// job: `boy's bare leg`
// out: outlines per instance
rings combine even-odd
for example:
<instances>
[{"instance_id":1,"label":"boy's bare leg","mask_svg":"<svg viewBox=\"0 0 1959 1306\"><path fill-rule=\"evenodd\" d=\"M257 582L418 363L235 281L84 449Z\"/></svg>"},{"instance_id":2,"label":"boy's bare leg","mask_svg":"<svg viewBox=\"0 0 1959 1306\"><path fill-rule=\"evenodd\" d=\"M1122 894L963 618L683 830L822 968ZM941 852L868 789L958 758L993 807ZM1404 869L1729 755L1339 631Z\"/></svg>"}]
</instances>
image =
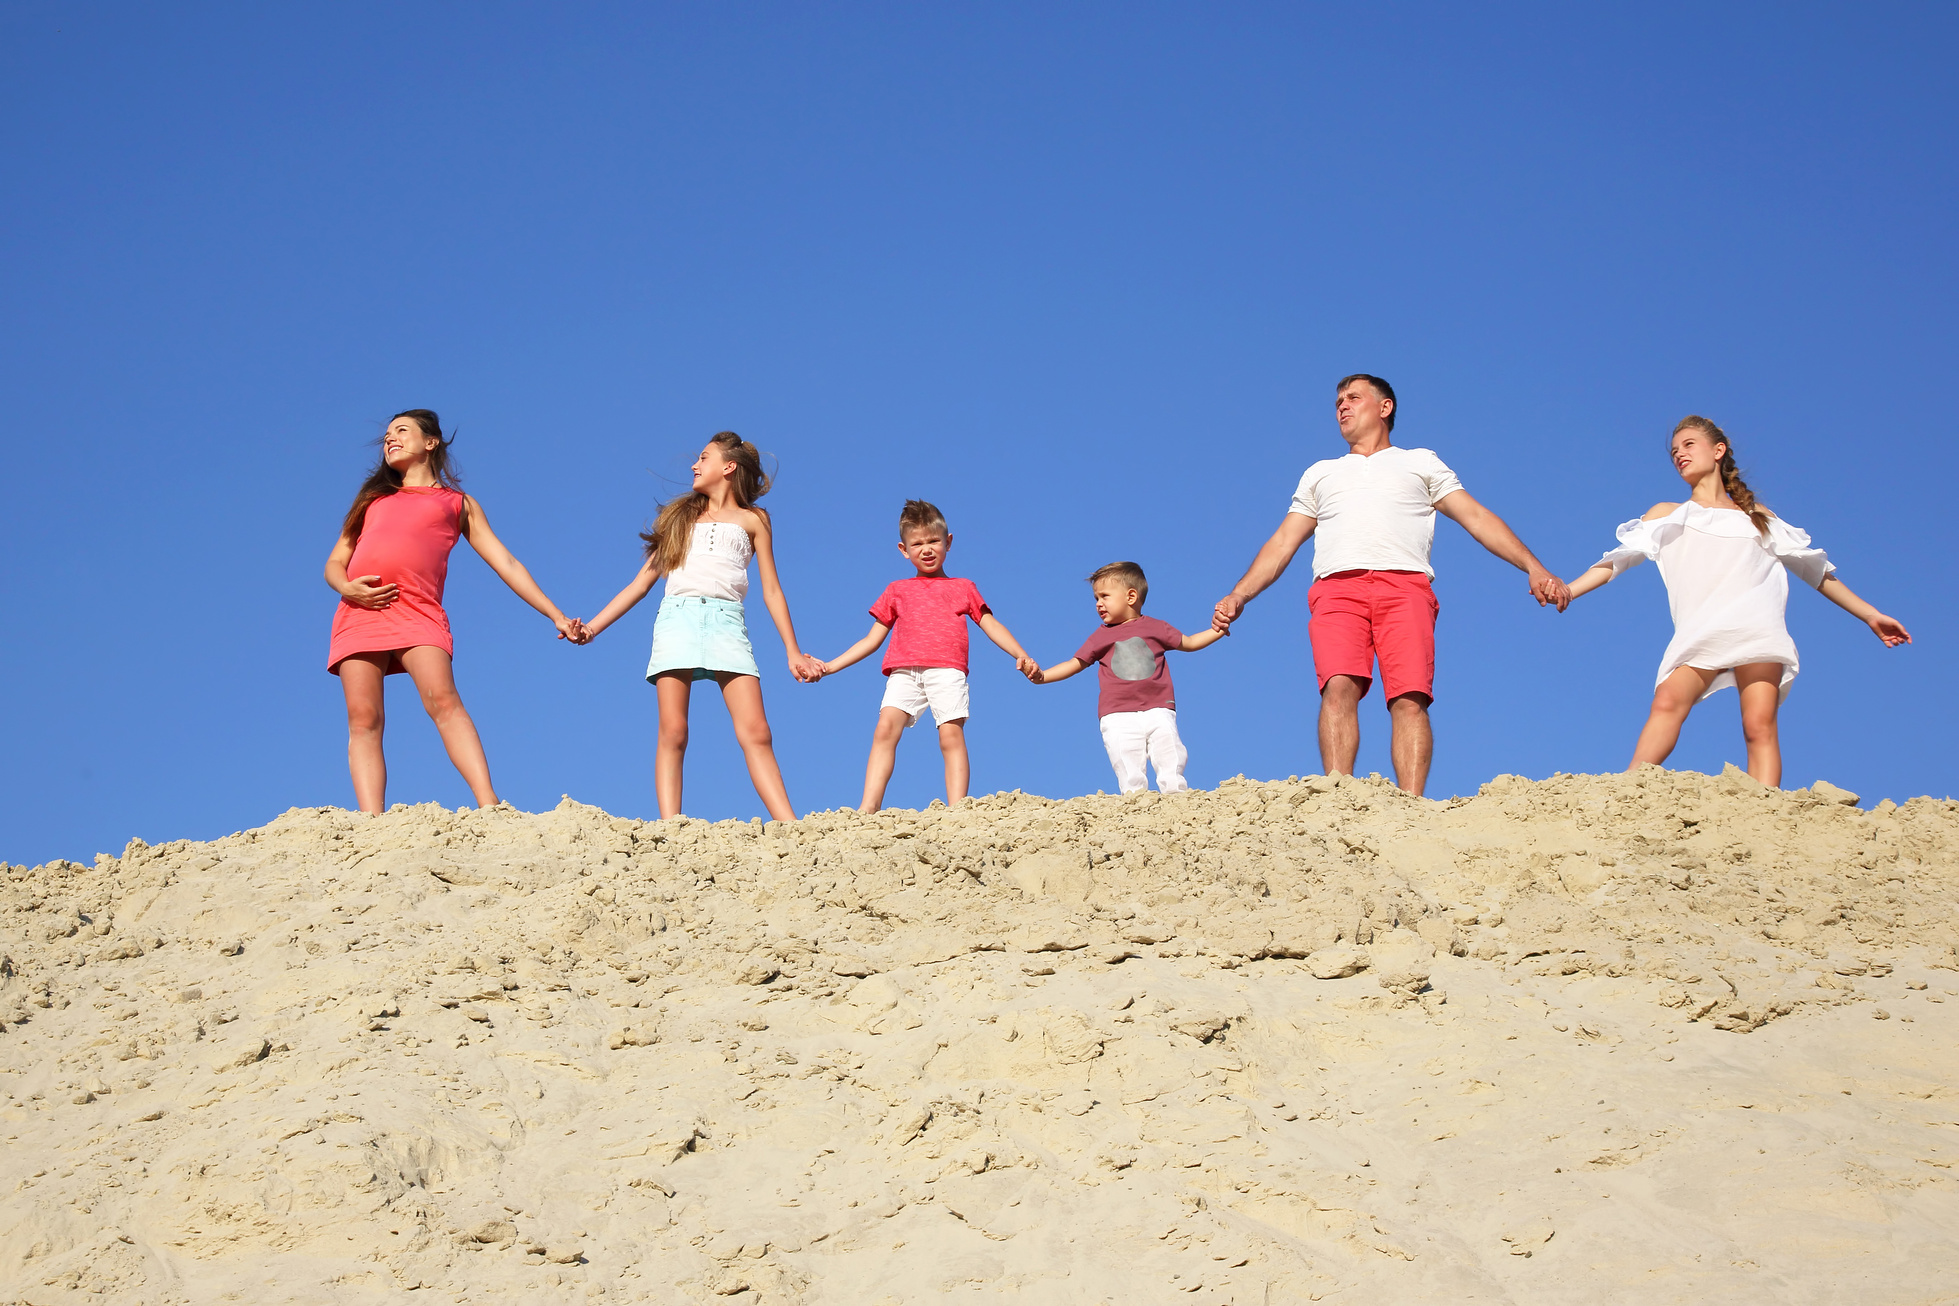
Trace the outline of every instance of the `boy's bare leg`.
<instances>
[{"instance_id":1,"label":"boy's bare leg","mask_svg":"<svg viewBox=\"0 0 1959 1306\"><path fill-rule=\"evenodd\" d=\"M1780 684L1783 667L1779 662L1740 665L1734 669L1741 700L1741 714L1748 759L1748 773L1767 787L1779 787L1782 773L1777 715L1780 701Z\"/></svg>"},{"instance_id":2,"label":"boy's bare leg","mask_svg":"<svg viewBox=\"0 0 1959 1306\"><path fill-rule=\"evenodd\" d=\"M1352 775L1359 744L1358 706L1369 682L1340 674L1329 678L1322 692L1322 702L1318 723L1318 735L1324 773L1328 775Z\"/></svg>"},{"instance_id":3,"label":"boy's bare leg","mask_svg":"<svg viewBox=\"0 0 1959 1306\"><path fill-rule=\"evenodd\" d=\"M955 806L967 797L970 780L970 763L964 737L964 719L939 725L939 736L944 762L948 806Z\"/></svg>"},{"instance_id":4,"label":"boy's bare leg","mask_svg":"<svg viewBox=\"0 0 1959 1306\"><path fill-rule=\"evenodd\" d=\"M723 672L717 675L738 743L742 749L747 768L758 795L773 820L794 821L797 817L789 798L772 745L772 732L766 718L758 676Z\"/></svg>"},{"instance_id":5,"label":"boy's bare leg","mask_svg":"<svg viewBox=\"0 0 1959 1306\"><path fill-rule=\"evenodd\" d=\"M689 741L688 719L692 682L691 671L657 675L655 682L659 710L656 742L655 779L656 795L662 820L682 814L684 757Z\"/></svg>"},{"instance_id":6,"label":"boy's bare leg","mask_svg":"<svg viewBox=\"0 0 1959 1306\"><path fill-rule=\"evenodd\" d=\"M880 711L867 764L864 793L859 810L871 813L880 810L884 795L895 766L895 755L898 744L910 721L908 714L896 708L884 707Z\"/></svg>"},{"instance_id":7,"label":"boy's bare leg","mask_svg":"<svg viewBox=\"0 0 1959 1306\"><path fill-rule=\"evenodd\" d=\"M1423 794L1431 763L1433 747L1432 726L1428 711L1431 700L1427 694L1412 691L1389 701L1392 731L1391 740L1391 759L1398 788L1418 796Z\"/></svg>"},{"instance_id":8,"label":"boy's bare leg","mask_svg":"<svg viewBox=\"0 0 1959 1306\"><path fill-rule=\"evenodd\" d=\"M1629 770L1644 764L1662 765L1677 745L1679 733L1688 715L1718 672L1682 666L1673 672L1656 687L1648 720L1640 733Z\"/></svg>"}]
</instances>

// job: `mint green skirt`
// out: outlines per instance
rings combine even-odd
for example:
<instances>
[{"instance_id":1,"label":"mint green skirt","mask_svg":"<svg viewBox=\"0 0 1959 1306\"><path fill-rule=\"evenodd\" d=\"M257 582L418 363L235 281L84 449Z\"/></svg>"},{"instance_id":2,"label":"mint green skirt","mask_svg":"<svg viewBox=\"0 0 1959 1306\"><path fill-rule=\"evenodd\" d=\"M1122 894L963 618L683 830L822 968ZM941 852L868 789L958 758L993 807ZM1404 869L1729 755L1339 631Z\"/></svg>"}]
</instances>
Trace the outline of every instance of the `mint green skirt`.
<instances>
[{"instance_id":1,"label":"mint green skirt","mask_svg":"<svg viewBox=\"0 0 1959 1306\"><path fill-rule=\"evenodd\" d=\"M646 678L650 682L665 672L690 671L694 680L709 679L722 672L760 676L746 628L744 607L740 602L702 597L668 597L664 597L658 610Z\"/></svg>"}]
</instances>

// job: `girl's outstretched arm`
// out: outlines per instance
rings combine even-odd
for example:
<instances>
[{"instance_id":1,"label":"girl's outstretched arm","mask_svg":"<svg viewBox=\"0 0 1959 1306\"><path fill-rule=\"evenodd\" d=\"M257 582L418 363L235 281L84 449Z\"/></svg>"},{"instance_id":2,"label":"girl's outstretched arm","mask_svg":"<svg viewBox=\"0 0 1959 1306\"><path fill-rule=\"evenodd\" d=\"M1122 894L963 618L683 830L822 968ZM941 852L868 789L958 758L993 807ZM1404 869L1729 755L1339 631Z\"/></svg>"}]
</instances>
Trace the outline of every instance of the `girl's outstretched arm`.
<instances>
[{"instance_id":1,"label":"girl's outstretched arm","mask_svg":"<svg viewBox=\"0 0 1959 1306\"><path fill-rule=\"evenodd\" d=\"M329 556L324 571L324 579L334 591L357 606L370 609L387 608L398 595L398 585L391 583L380 585L373 584L381 579L377 574L349 579L346 569L356 543L343 533Z\"/></svg>"},{"instance_id":2,"label":"girl's outstretched arm","mask_svg":"<svg viewBox=\"0 0 1959 1306\"><path fill-rule=\"evenodd\" d=\"M873 653L881 646L890 628L875 621L867 635L836 658L819 663L824 674L831 674L852 665Z\"/></svg>"},{"instance_id":3,"label":"girl's outstretched arm","mask_svg":"<svg viewBox=\"0 0 1959 1306\"><path fill-rule=\"evenodd\" d=\"M1880 612L1832 574L1825 579L1819 590L1827 598L1866 624L1888 648L1912 642L1909 633L1894 619Z\"/></svg>"},{"instance_id":4,"label":"girl's outstretched arm","mask_svg":"<svg viewBox=\"0 0 1959 1306\"><path fill-rule=\"evenodd\" d=\"M579 643L587 642L621 617L643 599L660 578L662 574L649 558L635 576L589 623L578 623L579 634L582 638L575 637Z\"/></svg>"},{"instance_id":5,"label":"girl's outstretched arm","mask_svg":"<svg viewBox=\"0 0 1959 1306\"><path fill-rule=\"evenodd\" d=\"M798 681L814 681L824 674L822 661L802 653L797 641L786 599L781 588L773 556L769 515L758 509L751 509L750 529L765 603L784 643L790 672Z\"/></svg>"},{"instance_id":6,"label":"girl's outstretched arm","mask_svg":"<svg viewBox=\"0 0 1959 1306\"><path fill-rule=\"evenodd\" d=\"M1579 597L1610 582L1615 574L1612 568L1604 565L1595 565L1569 584L1570 599L1574 600Z\"/></svg>"},{"instance_id":7,"label":"girl's outstretched arm","mask_svg":"<svg viewBox=\"0 0 1959 1306\"><path fill-rule=\"evenodd\" d=\"M554 623L560 638L573 639L575 626L541 590L527 570L501 542L492 531L480 506L474 498L466 495L462 533L479 555L517 595Z\"/></svg>"}]
</instances>

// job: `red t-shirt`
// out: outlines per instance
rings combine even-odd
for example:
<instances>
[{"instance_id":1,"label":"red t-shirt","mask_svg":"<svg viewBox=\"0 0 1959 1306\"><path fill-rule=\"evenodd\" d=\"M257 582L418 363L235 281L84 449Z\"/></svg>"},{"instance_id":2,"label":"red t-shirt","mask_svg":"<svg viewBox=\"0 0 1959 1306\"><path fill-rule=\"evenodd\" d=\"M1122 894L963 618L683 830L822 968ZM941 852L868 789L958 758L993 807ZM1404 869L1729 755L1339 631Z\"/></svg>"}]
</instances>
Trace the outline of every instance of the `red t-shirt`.
<instances>
[{"instance_id":1,"label":"red t-shirt","mask_svg":"<svg viewBox=\"0 0 1959 1306\"><path fill-rule=\"evenodd\" d=\"M1164 707L1175 709L1174 689L1164 652L1180 647L1183 637L1180 631L1155 618L1140 616L1119 625L1100 627L1074 655L1085 664L1100 662L1098 716Z\"/></svg>"},{"instance_id":2,"label":"red t-shirt","mask_svg":"<svg viewBox=\"0 0 1959 1306\"><path fill-rule=\"evenodd\" d=\"M892 631L882 665L884 675L903 667L942 667L968 671L968 635L964 619L977 620L989 610L973 583L963 578L918 576L890 583L869 611L875 620Z\"/></svg>"}]
</instances>

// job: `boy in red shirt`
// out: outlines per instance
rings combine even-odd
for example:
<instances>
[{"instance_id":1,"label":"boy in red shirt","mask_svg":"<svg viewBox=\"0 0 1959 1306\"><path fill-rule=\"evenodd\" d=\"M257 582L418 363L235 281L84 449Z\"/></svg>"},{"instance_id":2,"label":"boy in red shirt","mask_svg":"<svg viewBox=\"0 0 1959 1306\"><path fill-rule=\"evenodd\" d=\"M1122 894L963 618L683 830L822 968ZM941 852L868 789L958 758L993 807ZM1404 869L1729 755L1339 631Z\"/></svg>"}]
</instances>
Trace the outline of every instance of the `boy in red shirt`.
<instances>
[{"instance_id":1,"label":"boy in red shirt","mask_svg":"<svg viewBox=\"0 0 1959 1306\"><path fill-rule=\"evenodd\" d=\"M1100 663L1099 717L1105 745L1123 795L1147 790L1146 762L1155 765L1159 793L1173 793L1189 788L1182 774L1187 755L1177 732L1174 690L1165 655L1168 650L1197 651L1216 641L1222 633L1212 628L1191 636L1141 612L1149 586L1140 565L1122 560L1101 567L1089 576L1102 626L1069 661L1028 674L1033 683L1050 683L1074 676L1091 664Z\"/></svg>"},{"instance_id":2,"label":"boy in red shirt","mask_svg":"<svg viewBox=\"0 0 1959 1306\"><path fill-rule=\"evenodd\" d=\"M908 500L900 516L900 550L917 570L913 578L891 582L870 610L875 622L867 635L838 657L821 665L825 676L854 664L877 650L890 633L894 637L882 663L887 682L868 760L861 811L878 811L895 764L896 749L904 730L918 721L929 705L933 713L943 753L948 804L955 805L966 797L971 769L962 727L969 714L967 617L972 618L995 644L1015 658L1018 669L1032 677L1040 669L994 615L970 580L945 576L944 565L952 538L942 513L928 501Z\"/></svg>"}]
</instances>

